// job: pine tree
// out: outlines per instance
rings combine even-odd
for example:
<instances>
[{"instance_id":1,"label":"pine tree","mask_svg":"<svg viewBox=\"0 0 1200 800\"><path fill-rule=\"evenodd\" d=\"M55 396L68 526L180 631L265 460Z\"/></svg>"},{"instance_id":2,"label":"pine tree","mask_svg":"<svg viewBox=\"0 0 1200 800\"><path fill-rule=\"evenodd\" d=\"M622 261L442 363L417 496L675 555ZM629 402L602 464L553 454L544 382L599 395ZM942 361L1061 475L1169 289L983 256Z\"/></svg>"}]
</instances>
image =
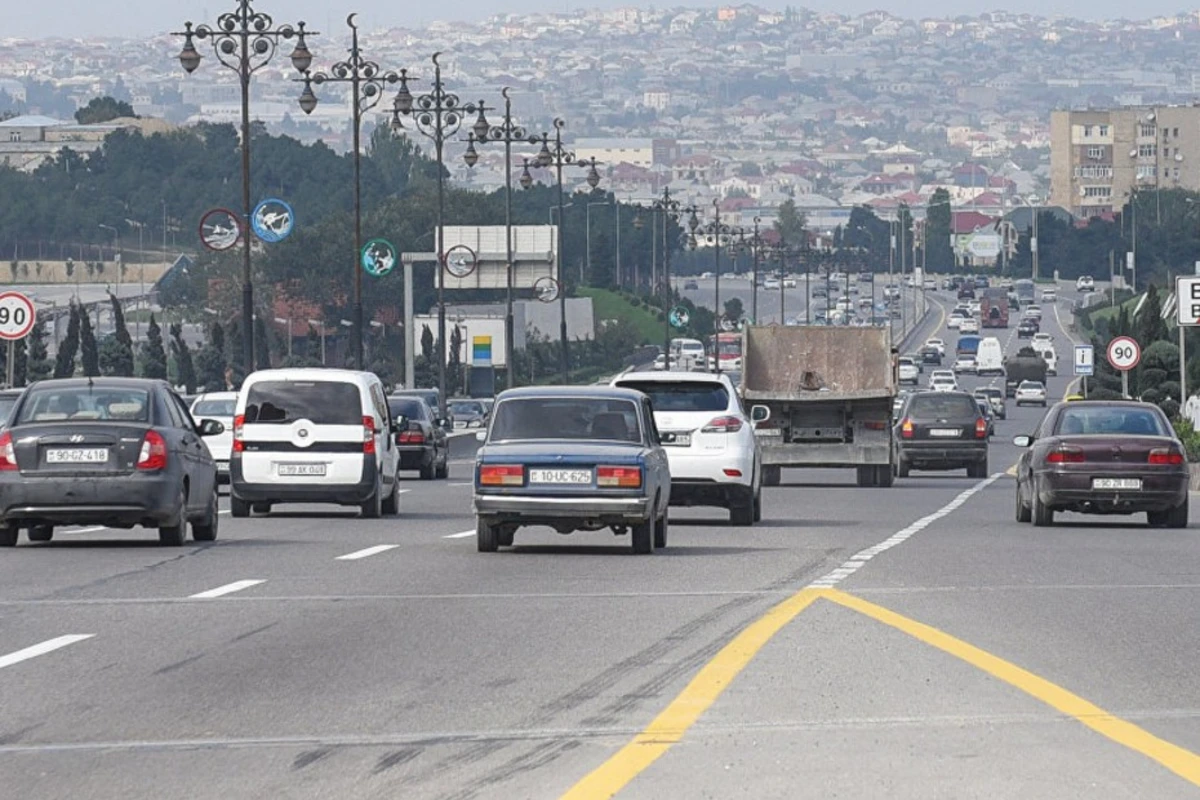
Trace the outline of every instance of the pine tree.
<instances>
[{"instance_id":1,"label":"pine tree","mask_svg":"<svg viewBox=\"0 0 1200 800\"><path fill-rule=\"evenodd\" d=\"M116 357L104 374L126 377L132 377L134 373L133 341L128 331L121 304L117 297L110 292L110 301L113 314L115 331L114 336L116 346L110 347L111 352L110 359Z\"/></svg>"},{"instance_id":2,"label":"pine tree","mask_svg":"<svg viewBox=\"0 0 1200 800\"><path fill-rule=\"evenodd\" d=\"M218 391L224 389L224 372L226 363L224 351L225 345L225 338L223 329L220 324L214 322L208 331L208 341L197 353L195 359L195 367L197 383L208 391Z\"/></svg>"},{"instance_id":3,"label":"pine tree","mask_svg":"<svg viewBox=\"0 0 1200 800\"><path fill-rule=\"evenodd\" d=\"M79 339L81 367L85 376L91 377L100 376L98 348L93 326L86 309L81 308L78 316L79 320Z\"/></svg>"},{"instance_id":4,"label":"pine tree","mask_svg":"<svg viewBox=\"0 0 1200 800\"><path fill-rule=\"evenodd\" d=\"M463 343L463 334L460 326L455 325L449 338L449 349L447 353L446 378L447 390L452 396L458 392L462 364L460 351Z\"/></svg>"},{"instance_id":5,"label":"pine tree","mask_svg":"<svg viewBox=\"0 0 1200 800\"><path fill-rule=\"evenodd\" d=\"M28 337L15 342L13 347L14 361L14 387L21 387L26 385L26 374L28 362L27 352L28 342Z\"/></svg>"},{"instance_id":6,"label":"pine tree","mask_svg":"<svg viewBox=\"0 0 1200 800\"><path fill-rule=\"evenodd\" d=\"M175 361L177 370L176 384L184 386L187 393L192 395L196 390L196 375L189 346L182 338L182 324L174 323L169 327L171 353Z\"/></svg>"},{"instance_id":7,"label":"pine tree","mask_svg":"<svg viewBox=\"0 0 1200 800\"><path fill-rule=\"evenodd\" d=\"M80 328L79 317L82 310L73 302L70 307L67 332L58 349L53 374L53 378L65 378L73 376L76 370L75 359L79 349L80 337Z\"/></svg>"},{"instance_id":8,"label":"pine tree","mask_svg":"<svg viewBox=\"0 0 1200 800\"><path fill-rule=\"evenodd\" d=\"M314 326L309 325L306 337L304 354L307 362L306 366L323 366L323 362L321 358L322 350L322 339L320 334Z\"/></svg>"},{"instance_id":9,"label":"pine tree","mask_svg":"<svg viewBox=\"0 0 1200 800\"><path fill-rule=\"evenodd\" d=\"M34 326L28 338L28 347L25 371L25 380L26 384L48 378L52 373L53 367L49 360L46 344L46 332L44 322L39 320Z\"/></svg>"},{"instance_id":10,"label":"pine tree","mask_svg":"<svg viewBox=\"0 0 1200 800\"><path fill-rule=\"evenodd\" d=\"M143 347L142 362L142 377L167 380L167 359L163 344L162 333L154 315L152 313L147 331L147 341Z\"/></svg>"}]
</instances>

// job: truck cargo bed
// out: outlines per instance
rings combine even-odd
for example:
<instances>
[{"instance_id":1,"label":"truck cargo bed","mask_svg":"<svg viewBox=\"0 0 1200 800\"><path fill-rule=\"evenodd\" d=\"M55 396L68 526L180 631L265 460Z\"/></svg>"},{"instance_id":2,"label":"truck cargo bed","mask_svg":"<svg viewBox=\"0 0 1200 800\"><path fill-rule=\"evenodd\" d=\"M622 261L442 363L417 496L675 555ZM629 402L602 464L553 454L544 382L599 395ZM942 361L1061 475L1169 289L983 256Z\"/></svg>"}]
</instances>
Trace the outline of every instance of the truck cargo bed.
<instances>
[{"instance_id":1,"label":"truck cargo bed","mask_svg":"<svg viewBox=\"0 0 1200 800\"><path fill-rule=\"evenodd\" d=\"M743 347L742 396L745 401L816 401L861 400L893 397L896 391L896 379L891 349L890 330L885 327L788 326L753 326L745 329Z\"/></svg>"}]
</instances>

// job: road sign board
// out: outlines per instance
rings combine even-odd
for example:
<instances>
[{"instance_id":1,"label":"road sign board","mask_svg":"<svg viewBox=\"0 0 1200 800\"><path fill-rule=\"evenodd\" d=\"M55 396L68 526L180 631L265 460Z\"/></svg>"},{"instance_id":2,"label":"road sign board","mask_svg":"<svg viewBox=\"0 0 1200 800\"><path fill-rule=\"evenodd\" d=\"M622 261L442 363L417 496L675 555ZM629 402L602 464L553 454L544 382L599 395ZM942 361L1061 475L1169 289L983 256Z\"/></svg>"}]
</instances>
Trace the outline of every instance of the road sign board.
<instances>
[{"instance_id":1,"label":"road sign board","mask_svg":"<svg viewBox=\"0 0 1200 800\"><path fill-rule=\"evenodd\" d=\"M1074 374L1077 376L1092 376L1094 373L1094 349L1092 345L1076 345L1074 349Z\"/></svg>"},{"instance_id":2,"label":"road sign board","mask_svg":"<svg viewBox=\"0 0 1200 800\"><path fill-rule=\"evenodd\" d=\"M392 271L397 261L397 252L394 246L387 239L375 238L364 244L360 256L360 262L363 269L366 273L374 277L384 277Z\"/></svg>"},{"instance_id":3,"label":"road sign board","mask_svg":"<svg viewBox=\"0 0 1200 800\"><path fill-rule=\"evenodd\" d=\"M668 318L671 326L677 328L683 328L687 326L690 320L690 314L686 307L680 306L675 306L669 313Z\"/></svg>"},{"instance_id":4,"label":"road sign board","mask_svg":"<svg viewBox=\"0 0 1200 800\"><path fill-rule=\"evenodd\" d=\"M1134 369L1140 361L1141 351L1138 342L1129 336L1119 336L1110 341L1107 350L1107 359L1110 365L1115 369L1122 372Z\"/></svg>"},{"instance_id":5,"label":"road sign board","mask_svg":"<svg viewBox=\"0 0 1200 800\"><path fill-rule=\"evenodd\" d=\"M1186 326L1195 326L1200 325L1200 277L1182 276L1176 278L1176 288L1177 320L1179 325Z\"/></svg>"},{"instance_id":6,"label":"road sign board","mask_svg":"<svg viewBox=\"0 0 1200 800\"><path fill-rule=\"evenodd\" d=\"M549 303L558 299L560 291L560 286L557 280L550 276L544 276L535 282L533 288L537 299L542 302Z\"/></svg>"},{"instance_id":7,"label":"road sign board","mask_svg":"<svg viewBox=\"0 0 1200 800\"><path fill-rule=\"evenodd\" d=\"M215 208L208 211L202 216L199 229L201 242L207 249L218 252L230 249L240 241L242 233L242 226L241 221L236 213L224 208Z\"/></svg>"},{"instance_id":8,"label":"road sign board","mask_svg":"<svg viewBox=\"0 0 1200 800\"><path fill-rule=\"evenodd\" d=\"M268 243L276 243L282 241L295 229L295 216L292 207L286 202L277 198L268 198L261 201L253 211L250 222L254 234L262 241Z\"/></svg>"},{"instance_id":9,"label":"road sign board","mask_svg":"<svg viewBox=\"0 0 1200 800\"><path fill-rule=\"evenodd\" d=\"M32 301L24 294L14 291L6 291L0 294L0 339L11 341L21 340L28 335L36 321L36 312Z\"/></svg>"}]
</instances>

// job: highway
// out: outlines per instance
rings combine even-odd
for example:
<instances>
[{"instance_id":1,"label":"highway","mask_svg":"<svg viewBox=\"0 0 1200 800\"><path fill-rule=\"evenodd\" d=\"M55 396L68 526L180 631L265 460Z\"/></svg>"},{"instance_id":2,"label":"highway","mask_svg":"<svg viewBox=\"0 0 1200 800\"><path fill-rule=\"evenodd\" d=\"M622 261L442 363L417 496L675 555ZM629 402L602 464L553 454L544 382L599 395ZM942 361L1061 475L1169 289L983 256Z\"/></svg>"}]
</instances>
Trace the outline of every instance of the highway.
<instances>
[{"instance_id":1,"label":"highway","mask_svg":"<svg viewBox=\"0 0 1200 800\"><path fill-rule=\"evenodd\" d=\"M473 437L457 437L449 481L405 480L400 516L371 521L334 509L287 506L267 517L223 518L218 542L164 550L150 531L75 530L0 553L0 796L7 798L718 798L1195 798L1200 786L1200 685L1195 674L1200 541L1190 530L1150 530L1142 519L1061 516L1055 528L1039 529L1013 521L1012 436L1033 428L1043 410L1013 407L991 444L989 479L920 471L889 489L858 489L851 472L785 470L782 487L764 489L764 521L752 528L733 528L716 509L672 509L669 549L639 558L611 534L520 530L513 551L476 553L470 484ZM941 323L948 294L939 292L921 333L955 340ZM1069 337L1048 307L1042 329L1054 333L1061 364L1070 365ZM1064 396L1071 378L1050 378L1051 397ZM1001 341L1016 348L1015 322ZM1065 326L1071 296L1059 300Z\"/></svg>"}]
</instances>

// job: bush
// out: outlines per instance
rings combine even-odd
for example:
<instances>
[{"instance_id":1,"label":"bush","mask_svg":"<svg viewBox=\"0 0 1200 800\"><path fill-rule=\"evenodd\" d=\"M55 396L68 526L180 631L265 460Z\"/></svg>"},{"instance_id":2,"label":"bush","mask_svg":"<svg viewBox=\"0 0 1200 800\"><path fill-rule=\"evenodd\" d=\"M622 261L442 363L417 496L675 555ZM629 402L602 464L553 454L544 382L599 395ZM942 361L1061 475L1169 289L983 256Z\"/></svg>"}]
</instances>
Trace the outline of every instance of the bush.
<instances>
[{"instance_id":1,"label":"bush","mask_svg":"<svg viewBox=\"0 0 1200 800\"><path fill-rule=\"evenodd\" d=\"M630 305L635 308L639 308L642 304L641 299L635 296L630 296L629 301Z\"/></svg>"},{"instance_id":2,"label":"bush","mask_svg":"<svg viewBox=\"0 0 1200 800\"><path fill-rule=\"evenodd\" d=\"M1181 418L1174 421L1174 429L1184 446L1188 461L1192 463L1200 463L1200 433L1195 430L1190 420Z\"/></svg>"}]
</instances>

